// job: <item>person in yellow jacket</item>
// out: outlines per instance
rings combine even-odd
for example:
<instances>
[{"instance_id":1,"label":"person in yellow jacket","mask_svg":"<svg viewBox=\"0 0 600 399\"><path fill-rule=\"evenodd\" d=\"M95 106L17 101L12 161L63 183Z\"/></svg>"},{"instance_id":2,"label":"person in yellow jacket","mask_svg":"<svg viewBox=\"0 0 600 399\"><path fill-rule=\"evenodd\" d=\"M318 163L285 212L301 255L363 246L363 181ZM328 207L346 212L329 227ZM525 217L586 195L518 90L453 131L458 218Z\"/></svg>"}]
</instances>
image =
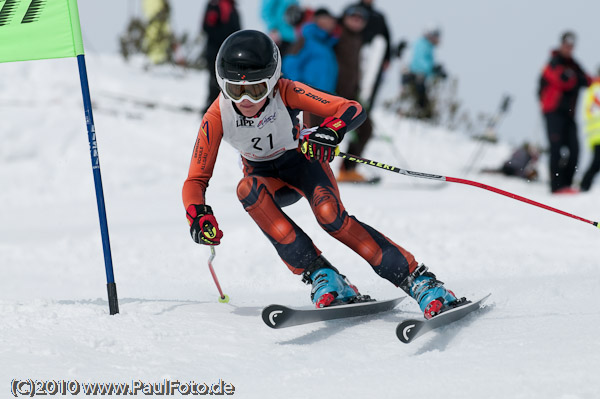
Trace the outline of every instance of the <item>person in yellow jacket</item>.
<instances>
[{"instance_id":1,"label":"person in yellow jacket","mask_svg":"<svg viewBox=\"0 0 600 399\"><path fill-rule=\"evenodd\" d=\"M143 0L142 5L144 14L148 20L144 38L144 42L148 58L155 64L161 64L169 61L171 54L171 48L173 40L170 24L170 6L168 0Z\"/></svg>"},{"instance_id":2,"label":"person in yellow jacket","mask_svg":"<svg viewBox=\"0 0 600 399\"><path fill-rule=\"evenodd\" d=\"M594 155L592 163L586 172L580 186L581 191L588 191L592 184L594 177L600 170L600 69L598 72L599 76L595 78L591 86L586 90L584 100L584 111L585 131L588 144Z\"/></svg>"}]
</instances>

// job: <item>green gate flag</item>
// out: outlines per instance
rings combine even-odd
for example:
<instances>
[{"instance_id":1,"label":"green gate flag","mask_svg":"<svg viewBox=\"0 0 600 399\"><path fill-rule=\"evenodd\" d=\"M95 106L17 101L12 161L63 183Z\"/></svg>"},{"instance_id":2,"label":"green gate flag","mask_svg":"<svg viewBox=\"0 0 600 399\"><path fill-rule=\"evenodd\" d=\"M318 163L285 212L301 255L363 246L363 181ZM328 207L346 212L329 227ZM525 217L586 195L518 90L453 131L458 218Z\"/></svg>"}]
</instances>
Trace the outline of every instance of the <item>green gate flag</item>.
<instances>
[{"instance_id":1,"label":"green gate flag","mask_svg":"<svg viewBox=\"0 0 600 399\"><path fill-rule=\"evenodd\" d=\"M106 271L109 311L111 315L119 313L117 292L114 277L103 190L92 110L78 9L77 0L0 0L0 63L7 62L55 58L76 57L78 65L92 166Z\"/></svg>"},{"instance_id":2,"label":"green gate flag","mask_svg":"<svg viewBox=\"0 0 600 399\"><path fill-rule=\"evenodd\" d=\"M0 62L7 62L56 58L75 57L84 53L78 10L77 0L0 0Z\"/></svg>"}]
</instances>

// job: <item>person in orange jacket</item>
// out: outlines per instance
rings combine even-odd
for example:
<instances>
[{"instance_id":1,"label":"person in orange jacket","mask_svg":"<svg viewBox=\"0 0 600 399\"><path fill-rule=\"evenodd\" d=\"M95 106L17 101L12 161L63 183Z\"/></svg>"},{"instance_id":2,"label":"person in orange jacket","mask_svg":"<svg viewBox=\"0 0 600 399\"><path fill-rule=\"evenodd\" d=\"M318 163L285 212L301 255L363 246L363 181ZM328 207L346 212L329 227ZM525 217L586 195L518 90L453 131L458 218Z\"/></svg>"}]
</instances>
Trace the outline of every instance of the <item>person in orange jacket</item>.
<instances>
[{"instance_id":1,"label":"person in orange jacket","mask_svg":"<svg viewBox=\"0 0 600 399\"><path fill-rule=\"evenodd\" d=\"M318 307L364 300L357 289L326 259L310 238L282 209L303 197L307 199L320 226L333 237L343 243L367 261L378 275L399 287L416 299L427 319L460 302L423 264L419 265L412 254L373 228L349 215L341 201L336 181L329 164L335 157L337 147L347 130L355 129L364 121L365 113L358 102L316 90L302 83L281 78L281 57L277 46L270 37L259 31L243 30L230 35L222 45L217 56L216 69L221 93L204 115L193 152L188 176L183 187L183 199L192 238L199 244L218 245L223 236L210 206L206 204L205 194L213 169L221 140L225 140L241 153L244 174L237 187L237 195L244 208L275 248L282 260L292 272L303 277L304 282L312 285L311 300ZM297 115L302 111L326 118L321 125L303 130Z\"/></svg>"}]
</instances>

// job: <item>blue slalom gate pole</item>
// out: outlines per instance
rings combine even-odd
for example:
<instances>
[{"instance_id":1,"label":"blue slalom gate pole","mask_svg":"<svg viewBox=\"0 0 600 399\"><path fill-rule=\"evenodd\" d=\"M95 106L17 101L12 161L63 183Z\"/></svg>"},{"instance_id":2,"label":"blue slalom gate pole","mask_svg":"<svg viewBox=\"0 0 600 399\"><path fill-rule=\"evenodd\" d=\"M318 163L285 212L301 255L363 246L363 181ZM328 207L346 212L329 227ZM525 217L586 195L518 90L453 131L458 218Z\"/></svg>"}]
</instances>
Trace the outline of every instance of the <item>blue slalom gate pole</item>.
<instances>
[{"instance_id":1,"label":"blue slalom gate pole","mask_svg":"<svg viewBox=\"0 0 600 399\"><path fill-rule=\"evenodd\" d=\"M106 273L109 309L111 315L119 313L117 292L114 277L110 244L106 214L103 189L101 177L99 158L96 139L95 127L93 119L91 100L88 83L87 73L84 55L82 54L77 56L82 93L86 121L94 181L103 248Z\"/></svg>"}]
</instances>

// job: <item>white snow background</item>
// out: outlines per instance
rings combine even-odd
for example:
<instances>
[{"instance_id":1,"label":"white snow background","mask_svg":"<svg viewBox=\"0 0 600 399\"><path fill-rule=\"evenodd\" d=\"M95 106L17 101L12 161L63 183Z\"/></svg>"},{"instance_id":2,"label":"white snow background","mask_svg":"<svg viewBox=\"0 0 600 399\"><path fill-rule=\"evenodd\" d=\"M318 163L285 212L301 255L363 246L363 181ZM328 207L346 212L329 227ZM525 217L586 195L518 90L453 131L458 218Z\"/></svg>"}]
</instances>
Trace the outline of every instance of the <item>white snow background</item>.
<instances>
[{"instance_id":1,"label":"white snow background","mask_svg":"<svg viewBox=\"0 0 600 399\"><path fill-rule=\"evenodd\" d=\"M489 306L479 315L404 345L394 335L397 322L421 313L410 299L388 314L275 330L266 327L260 318L261 308L272 303L310 307L309 289L290 273L236 199L235 188L241 175L236 153L223 142L207 198L225 234L213 265L230 302L222 305L207 267L209 250L192 242L180 196L200 121L198 114L152 109L109 97L116 93L167 104L203 106L207 75L162 68L143 73L138 63L125 64L115 56L87 54L87 60L120 309L119 315L108 316L105 274L87 137L75 59L0 64L0 361L0 397L9 398L12 379L61 379L95 382L161 381L165 379L214 383L221 379L234 385L236 398L297 398L320 397L373 398L396 397L491 398L597 398L599 394L600 350L597 290L600 282L599 233L593 226L477 188L411 178L362 166L360 171L383 177L378 186L341 185L342 198L349 213L379 230L415 254L458 295L476 299L490 292ZM561 197L549 195L545 159L540 167L544 182L536 183L475 173L464 175L464 167L479 144L459 132L449 132L402 120L378 108L374 114L377 136L369 145L365 156L412 170L473 179L597 221L600 186L585 194ZM377 276L366 262L320 229L305 200L285 209L362 292L384 300L405 294ZM509 146L486 144L484 166L499 166L511 152Z\"/></svg>"}]
</instances>

